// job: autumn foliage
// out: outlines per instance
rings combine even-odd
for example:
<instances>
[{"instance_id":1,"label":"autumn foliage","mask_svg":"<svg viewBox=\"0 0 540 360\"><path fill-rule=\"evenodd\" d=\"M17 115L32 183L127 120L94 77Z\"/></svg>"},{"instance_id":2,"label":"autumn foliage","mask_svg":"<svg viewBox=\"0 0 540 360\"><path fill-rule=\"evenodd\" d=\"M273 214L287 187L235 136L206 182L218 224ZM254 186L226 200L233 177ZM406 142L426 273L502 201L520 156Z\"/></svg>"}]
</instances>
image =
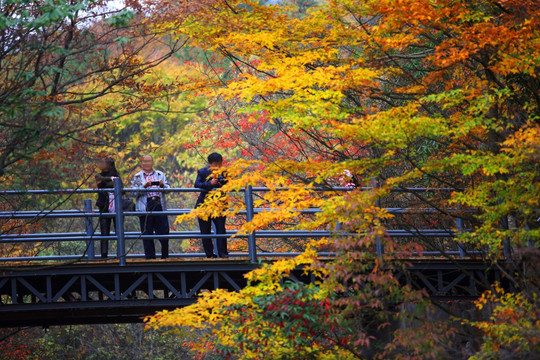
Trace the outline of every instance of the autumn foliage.
<instances>
[{"instance_id":1,"label":"autumn foliage","mask_svg":"<svg viewBox=\"0 0 540 360\"><path fill-rule=\"evenodd\" d=\"M280 242L266 239L259 246L274 250L306 250L300 257L267 264L249 275L250 285L238 292L217 291L203 294L197 304L147 318L148 326L180 333L195 355L207 359L322 359L405 358L412 359L526 357L540 353L538 338L538 258L540 203L539 162L540 136L540 7L535 0L329 0L321 2L287 0L273 5L251 0L205 0L188 2L130 1L138 16L121 13L82 35L74 24L66 24L60 38L103 35L103 43L84 45L99 77L89 70L80 82L60 81L78 76L74 59L59 80L54 77L55 70L43 68L43 80L30 86L34 117L14 116L22 128L64 118L48 128L55 138L3 126L2 135L32 144L33 139L48 139L46 143L37 142L25 156L7 146L0 152L0 169L39 163L55 152L67 162L88 151L87 142L100 150L115 148L127 171L133 170L137 153L151 150L174 167L175 177L183 186L209 150L219 150L228 158L231 180L221 191L230 193L230 202L224 202L221 194L207 197L206 204L177 220L178 227L200 216L227 215L231 220L243 210L235 194L247 185L269 187L269 191L256 195L255 206L272 210L257 213L252 221L233 224L242 235L259 229L330 230L334 235L322 240ZM513 292L495 285L476 302L485 319L463 319L460 313L434 320L428 316L434 305L422 292L400 284L395 275L408 260L428 250L456 251L458 244L470 255L482 250L481 260L502 271ZM390 238L386 230L430 228L451 228L459 234L455 240L424 238ZM303 288L283 280L299 265L318 275L321 281ZM320 191L336 185L345 170L352 172L356 189L344 192ZM12 105L3 101L0 112L21 111L26 92ZM146 45L159 40L158 58L145 53ZM316 256L316 250L331 250L337 256L323 261ZM446 189L442 191L392 192L413 187ZM5 77L3 88L11 90L24 87ZM392 214L383 208L410 208L404 214ZM300 209L321 208L315 216L302 214ZM2 56L2 64L12 64L18 55ZM62 59L63 50L53 51L46 59ZM382 256L374 253L378 241L386 251ZM414 211L427 208L433 211L423 217ZM173 52L179 59L164 63ZM92 101L90 94L108 95ZM110 50L107 62L99 56ZM237 249L246 245L235 238Z\"/></svg>"},{"instance_id":2,"label":"autumn foliage","mask_svg":"<svg viewBox=\"0 0 540 360\"><path fill-rule=\"evenodd\" d=\"M394 331L389 324L404 313L397 310L401 305L430 303L420 293L399 284L373 253L375 238L383 239L388 258L420 252L432 243L418 238L414 243L387 238L384 229L406 223L412 228L420 227L419 218L392 216L374 205L379 198L388 198L391 188L422 187L450 188L449 196L427 193L389 197L395 206L405 203L437 209L429 221L453 227L458 215L469 230L458 237L467 250L484 250L496 267L506 241L517 255L539 240L538 214L540 189L538 180L539 118L539 8L535 1L362 1L332 0L300 12L294 2L275 5L246 1L211 0L175 7L170 3L152 4L161 11L154 21L156 28L189 39L191 44L228 60L228 66L215 67L205 90L220 108L214 118L221 126L201 132L205 138L186 148L193 149L209 141L243 159L231 167L235 178L223 190L235 190L249 184L274 188L259 200L273 210L256 215L253 221L241 226L240 231L249 232L279 223L290 229L333 229L338 221L346 231L365 234L359 237L335 236L313 246L329 246L338 253L335 259L325 263L313 262L309 268L321 271L324 280L316 288L317 298L329 300L332 316L318 323L327 324L313 336L308 322L302 323L303 316L326 317L324 306L306 306L298 319L292 301L285 312L289 320L285 326L272 317L291 292L299 296L295 301L313 301L311 295L275 283L272 292L262 291L257 283L236 295L221 291L206 295L197 305L158 315L149 321L152 326L180 326L184 329L206 329L207 346L192 345L202 357L249 358L393 358L452 358L458 355L448 348L459 326L454 322L423 323L416 332ZM346 169L352 172L358 185L379 184L375 190L319 195L309 187L335 185L337 177ZM537 303L538 287L525 286L531 277L517 276L515 267L505 269L523 300L511 303L519 309ZM538 350L537 345L520 346L520 339L501 329L504 346L515 353ZM314 346L296 349L285 329L299 319L294 339L298 345L308 333ZM302 217L298 210L317 206L324 211L313 218ZM197 212L223 211L233 216L235 209L216 210L217 203L210 201ZM514 308L501 322L515 321L520 311ZM478 347L477 359L491 356L485 347ZM494 306L494 316L499 316L507 301ZM338 323L335 342L326 332ZM243 336L240 322L253 331ZM480 331L487 331L483 323L473 323ZM350 297L331 296L351 290ZM252 342L264 355L253 353ZM496 336L488 331L486 340ZM344 288L344 278L352 288Z\"/></svg>"}]
</instances>

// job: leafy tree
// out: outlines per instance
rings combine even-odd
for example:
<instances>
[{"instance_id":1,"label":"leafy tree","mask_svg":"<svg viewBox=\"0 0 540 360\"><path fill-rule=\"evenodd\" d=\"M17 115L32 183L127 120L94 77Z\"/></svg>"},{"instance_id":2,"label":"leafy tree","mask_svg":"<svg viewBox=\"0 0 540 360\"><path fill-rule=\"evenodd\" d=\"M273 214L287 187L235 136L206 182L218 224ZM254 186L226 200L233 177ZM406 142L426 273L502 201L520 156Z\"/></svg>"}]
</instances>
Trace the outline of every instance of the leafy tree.
<instances>
[{"instance_id":1,"label":"leafy tree","mask_svg":"<svg viewBox=\"0 0 540 360\"><path fill-rule=\"evenodd\" d=\"M42 360L49 359L61 360L82 359L150 359L184 360L191 359L186 350L182 348L182 344L176 340L175 336L153 331L144 331L142 324L105 324L101 325L86 325L56 326L45 329L35 327L15 330L10 329L2 332L3 337L0 342L0 346L3 350L0 356L2 360L18 359L25 360L38 359Z\"/></svg>"},{"instance_id":2,"label":"leafy tree","mask_svg":"<svg viewBox=\"0 0 540 360\"><path fill-rule=\"evenodd\" d=\"M215 82L206 90L229 105L223 115L232 131L227 143L238 142L239 155L253 160L240 160L230 169L235 178L223 190L236 190L248 184L288 188L267 192L259 202L271 205L273 211L257 214L251 222L239 227L242 233L289 222L288 229L333 229L338 221L344 231L361 234L353 237L338 235L314 246L326 246L337 251L337 257L327 263L310 265L324 274L320 289L338 317L346 346L344 352L320 353L320 349L303 347L301 351L285 346L282 353L273 356L305 358L389 358L453 358L464 355L447 346L461 327L460 321L431 323L424 317L418 331L392 330L387 338L383 330L407 303L425 304L422 294L399 286L387 264L390 258L436 246L443 251L455 249L456 244L428 239L414 243L386 238L385 229L405 224L414 229L425 225L422 219L406 215L394 218L374 204L396 187L426 186L451 188L447 197L442 192L389 197L389 204L435 208L434 225L450 227L459 217L470 231L460 233L458 239L467 250L485 250L493 266L500 267L517 290L493 315L504 324L496 334L480 323L474 325L486 332L486 346L478 348L477 358L493 356L491 343L502 344L517 358L539 351L505 324L518 317L500 317L508 305L516 315L538 307L537 271L525 275L516 264L527 259L527 245L539 243L538 215L540 188L538 180L539 80L538 34L540 27L539 7L532 1L359 1L333 0L309 10L304 17L292 17L287 7L267 6L252 1L199 1L196 17L183 6L173 8L165 2L154 25L159 29L186 36L194 45L229 56L238 75L217 88ZM205 348L217 356L236 358L256 358L249 344L255 340L269 355L276 351L272 336L283 344L288 338L265 323L260 298L266 296L256 283L236 295L217 290L197 304L174 312L160 313L148 321L152 327L183 325L195 330L210 327ZM368 185L376 178L379 187L369 192L329 193L322 197L310 189L311 185L332 184L345 168L351 171L360 185ZM217 212L233 215L239 210L220 208L218 199L210 197L205 205L179 221ZM222 353L232 345L238 316L249 324L261 326L243 342L234 336L235 352ZM509 259L510 266L500 264L502 244L509 243L516 256ZM317 206L324 210L314 218L304 218L297 210ZM381 259L372 254L376 238L381 239L388 252ZM333 299L329 294L344 293L343 280L352 281L352 296ZM287 290L276 279L267 299ZM265 267L254 275L259 282L272 269ZM522 326L533 329L539 316L534 312L532 322ZM307 306L305 315L316 317L317 312ZM214 133L222 139L223 128ZM296 258L287 266L298 266ZM466 340L477 345L472 335ZM296 333L300 343L304 333ZM258 316L243 319L242 314Z\"/></svg>"},{"instance_id":3,"label":"leafy tree","mask_svg":"<svg viewBox=\"0 0 540 360\"><path fill-rule=\"evenodd\" d=\"M164 43L163 38L143 24L142 14L130 9L108 9L102 1L15 1L4 1L0 5L0 39L2 46L0 53L0 115L1 119L0 172L4 182L19 187L38 181L45 186L60 185L68 177L84 171L84 158L92 155L92 145L107 144L107 134L102 129L102 125L112 121L121 115L151 108L152 98L138 95L156 91L156 84L150 89L137 80L140 76L166 59L181 46L182 41L168 41L167 46L160 46L161 53L148 54L148 49ZM113 94L119 94L120 103L107 107L96 106L95 100ZM51 169L49 177L43 177L41 170L47 167Z\"/></svg>"},{"instance_id":4,"label":"leafy tree","mask_svg":"<svg viewBox=\"0 0 540 360\"><path fill-rule=\"evenodd\" d=\"M93 179L93 164L103 147L111 145L110 129L122 116L153 110L157 98L162 98L171 87L157 80L150 83L144 81L150 72L166 60L184 44L180 39L170 39L145 26L144 14L134 2L132 8L107 8L107 2L90 0L78 1L23 1L13 0L0 3L0 152L0 178L4 189L47 188L68 188L79 187L89 178ZM68 195L59 197L1 197L0 208L4 211L41 209L45 211L69 205L82 209L82 199ZM72 221L64 221L12 220L0 221L0 233L34 232L54 227L70 228ZM63 246L56 244L57 249L33 244L4 245L0 251L11 256L45 253L67 253ZM78 246L77 252L84 250L79 244L69 244ZM116 102L104 102L113 96Z\"/></svg>"}]
</instances>

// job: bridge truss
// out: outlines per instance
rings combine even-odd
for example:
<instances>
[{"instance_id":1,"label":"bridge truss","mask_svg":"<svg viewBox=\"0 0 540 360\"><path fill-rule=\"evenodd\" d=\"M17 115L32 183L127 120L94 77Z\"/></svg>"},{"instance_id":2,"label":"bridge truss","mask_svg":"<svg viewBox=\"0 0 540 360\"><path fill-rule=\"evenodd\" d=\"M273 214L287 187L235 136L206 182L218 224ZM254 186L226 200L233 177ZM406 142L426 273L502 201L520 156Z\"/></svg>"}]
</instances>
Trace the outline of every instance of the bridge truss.
<instances>
[{"instance_id":1,"label":"bridge truss","mask_svg":"<svg viewBox=\"0 0 540 360\"><path fill-rule=\"evenodd\" d=\"M245 274L258 267L247 260L236 260L139 262L121 266L114 264L84 264L47 268L31 266L4 273L0 281L0 327L61 325L83 323L113 323L141 321L143 317L164 309L171 309L192 304L204 292L220 288L232 291L239 290L246 285ZM403 270L398 270L396 276L402 284L409 284L418 289L425 289L432 299L442 301L473 300L494 281L501 281L501 272L478 261L444 261L418 260L410 262ZM315 281L315 277L300 268L290 274L289 281L308 283Z\"/></svg>"}]
</instances>

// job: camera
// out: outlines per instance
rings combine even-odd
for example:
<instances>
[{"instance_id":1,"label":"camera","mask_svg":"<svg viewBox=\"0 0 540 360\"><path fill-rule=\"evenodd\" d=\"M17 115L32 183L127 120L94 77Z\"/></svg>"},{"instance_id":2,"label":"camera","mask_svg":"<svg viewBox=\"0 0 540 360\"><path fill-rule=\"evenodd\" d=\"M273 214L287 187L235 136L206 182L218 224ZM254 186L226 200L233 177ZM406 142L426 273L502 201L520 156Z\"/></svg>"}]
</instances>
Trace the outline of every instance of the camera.
<instances>
[{"instance_id":1,"label":"camera","mask_svg":"<svg viewBox=\"0 0 540 360\"><path fill-rule=\"evenodd\" d=\"M158 181L153 181L152 180L151 185L156 186L156 185L160 185L160 182Z\"/></svg>"},{"instance_id":2,"label":"camera","mask_svg":"<svg viewBox=\"0 0 540 360\"><path fill-rule=\"evenodd\" d=\"M223 185L224 184L226 183L226 179L224 175L219 175L218 178L219 183Z\"/></svg>"}]
</instances>

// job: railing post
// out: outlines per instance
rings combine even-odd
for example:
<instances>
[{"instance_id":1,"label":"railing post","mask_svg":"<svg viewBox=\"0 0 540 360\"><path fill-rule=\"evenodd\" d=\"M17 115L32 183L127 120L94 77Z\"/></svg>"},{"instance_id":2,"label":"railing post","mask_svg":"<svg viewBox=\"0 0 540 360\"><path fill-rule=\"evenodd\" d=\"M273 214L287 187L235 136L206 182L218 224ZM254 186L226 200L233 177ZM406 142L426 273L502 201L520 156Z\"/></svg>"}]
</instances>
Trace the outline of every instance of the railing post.
<instances>
[{"instance_id":1,"label":"railing post","mask_svg":"<svg viewBox=\"0 0 540 360\"><path fill-rule=\"evenodd\" d=\"M253 196L252 189L252 185L247 185L245 192L246 219L249 222L253 220L254 214ZM255 232L251 232L253 233L248 234L248 251L250 259L252 263L256 263L257 261L256 240L256 236Z\"/></svg>"},{"instance_id":2,"label":"railing post","mask_svg":"<svg viewBox=\"0 0 540 360\"><path fill-rule=\"evenodd\" d=\"M217 243L217 238L213 236L212 241L214 254L219 254ZM217 233L217 231L215 223L212 221L210 221L212 226L212 230L211 230L213 235L216 235Z\"/></svg>"},{"instance_id":3,"label":"railing post","mask_svg":"<svg viewBox=\"0 0 540 360\"><path fill-rule=\"evenodd\" d=\"M503 254L507 263L511 261L512 250L508 238L505 238L502 242L503 250ZM502 229L507 230L509 229L508 215L506 215L500 218L500 225ZM499 204L500 204L504 201L501 199L498 200Z\"/></svg>"},{"instance_id":4,"label":"railing post","mask_svg":"<svg viewBox=\"0 0 540 360\"><path fill-rule=\"evenodd\" d=\"M380 236L376 236L376 252L379 256L384 254L384 249ZM375 192L378 187L378 180L374 177L371 181L374 190ZM381 208L381 204L380 197L377 197L377 199L375 205L377 208Z\"/></svg>"},{"instance_id":5,"label":"railing post","mask_svg":"<svg viewBox=\"0 0 540 360\"><path fill-rule=\"evenodd\" d=\"M117 256L119 260L119 266L126 266L125 242L124 225L124 217L122 205L122 184L120 178L114 178L114 194L115 216L115 234L117 238Z\"/></svg>"},{"instance_id":6,"label":"railing post","mask_svg":"<svg viewBox=\"0 0 540 360\"><path fill-rule=\"evenodd\" d=\"M90 238L86 242L87 247L86 255L89 260L93 260L95 256L94 248L94 244L93 237L94 233L92 217L90 216L85 216L86 236ZM85 213L92 213L92 200L88 199L84 199L84 205Z\"/></svg>"},{"instance_id":7,"label":"railing post","mask_svg":"<svg viewBox=\"0 0 540 360\"><path fill-rule=\"evenodd\" d=\"M457 233L462 233L464 228L463 225L463 219L459 217L455 219L455 221L456 229ZM465 250L463 246L458 242L458 246L459 254L460 257L465 257Z\"/></svg>"},{"instance_id":8,"label":"railing post","mask_svg":"<svg viewBox=\"0 0 540 360\"><path fill-rule=\"evenodd\" d=\"M512 251L508 238L504 238L502 242L503 248L503 254L507 263L511 261ZM507 216L503 216L500 220L500 224L501 226L504 230L508 230L509 228L509 224Z\"/></svg>"}]
</instances>

